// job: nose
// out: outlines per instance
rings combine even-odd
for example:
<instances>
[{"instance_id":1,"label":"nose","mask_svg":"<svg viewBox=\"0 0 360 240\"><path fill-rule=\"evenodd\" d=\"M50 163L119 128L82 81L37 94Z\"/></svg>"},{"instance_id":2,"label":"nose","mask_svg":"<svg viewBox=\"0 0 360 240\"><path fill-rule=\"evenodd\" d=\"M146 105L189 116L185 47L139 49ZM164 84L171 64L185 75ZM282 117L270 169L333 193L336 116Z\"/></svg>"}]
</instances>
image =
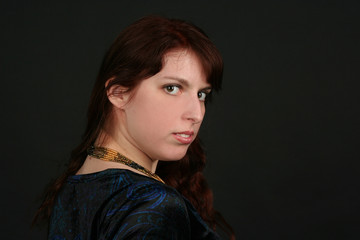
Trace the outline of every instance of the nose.
<instances>
[{"instance_id":1,"label":"nose","mask_svg":"<svg viewBox=\"0 0 360 240\"><path fill-rule=\"evenodd\" d=\"M194 124L201 123L203 119L205 112L205 107L203 102L201 102L197 96L197 95L194 97L192 97L188 99L189 100L185 102L185 110L183 114L183 118L186 120L192 121L193 123Z\"/></svg>"}]
</instances>

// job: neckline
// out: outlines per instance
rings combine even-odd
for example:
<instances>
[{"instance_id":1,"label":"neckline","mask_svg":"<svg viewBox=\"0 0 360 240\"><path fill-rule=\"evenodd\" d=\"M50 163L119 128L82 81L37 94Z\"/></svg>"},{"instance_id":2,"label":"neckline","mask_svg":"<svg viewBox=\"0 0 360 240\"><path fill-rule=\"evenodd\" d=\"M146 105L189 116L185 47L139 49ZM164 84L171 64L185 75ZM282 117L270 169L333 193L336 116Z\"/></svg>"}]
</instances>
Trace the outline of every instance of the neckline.
<instances>
[{"instance_id":1,"label":"neckline","mask_svg":"<svg viewBox=\"0 0 360 240\"><path fill-rule=\"evenodd\" d=\"M147 180L150 180L157 183L161 184L162 183L146 175L141 174L128 169L118 168L109 168L100 171L89 173L74 175L69 176L66 180L73 183L78 182L89 182L97 180L101 178L108 177L109 177L123 173L124 174L128 174L133 175L137 177L143 178Z\"/></svg>"}]
</instances>

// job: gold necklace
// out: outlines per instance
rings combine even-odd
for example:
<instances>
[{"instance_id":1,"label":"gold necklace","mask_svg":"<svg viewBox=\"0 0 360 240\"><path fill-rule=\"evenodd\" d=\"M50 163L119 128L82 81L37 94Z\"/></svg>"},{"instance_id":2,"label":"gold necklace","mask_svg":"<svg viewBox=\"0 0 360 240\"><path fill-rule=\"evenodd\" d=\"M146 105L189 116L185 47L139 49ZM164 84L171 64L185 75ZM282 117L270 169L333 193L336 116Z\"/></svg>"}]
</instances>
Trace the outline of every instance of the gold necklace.
<instances>
[{"instance_id":1,"label":"gold necklace","mask_svg":"<svg viewBox=\"0 0 360 240\"><path fill-rule=\"evenodd\" d=\"M140 165L114 150L108 148L102 147L100 147L90 146L87 150L88 155L97 158L101 160L107 161L118 162L126 165L143 173L148 176L165 184L165 182L156 174L147 169Z\"/></svg>"}]
</instances>

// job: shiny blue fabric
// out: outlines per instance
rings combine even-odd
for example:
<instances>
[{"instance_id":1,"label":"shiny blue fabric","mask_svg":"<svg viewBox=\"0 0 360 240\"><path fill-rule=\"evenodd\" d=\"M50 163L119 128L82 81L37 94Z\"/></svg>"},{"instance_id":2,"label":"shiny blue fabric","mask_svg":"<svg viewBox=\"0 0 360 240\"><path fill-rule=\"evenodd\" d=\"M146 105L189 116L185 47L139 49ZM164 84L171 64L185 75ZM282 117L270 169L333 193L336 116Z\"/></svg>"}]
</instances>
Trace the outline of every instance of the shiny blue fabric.
<instances>
[{"instance_id":1,"label":"shiny blue fabric","mask_svg":"<svg viewBox=\"0 0 360 240\"><path fill-rule=\"evenodd\" d=\"M98 173L70 176L57 198L50 220L48 239L55 240L91 240L132 239L219 239L218 235L211 230L200 217L188 200L173 188L163 184L151 178L123 169L109 169Z\"/></svg>"}]
</instances>

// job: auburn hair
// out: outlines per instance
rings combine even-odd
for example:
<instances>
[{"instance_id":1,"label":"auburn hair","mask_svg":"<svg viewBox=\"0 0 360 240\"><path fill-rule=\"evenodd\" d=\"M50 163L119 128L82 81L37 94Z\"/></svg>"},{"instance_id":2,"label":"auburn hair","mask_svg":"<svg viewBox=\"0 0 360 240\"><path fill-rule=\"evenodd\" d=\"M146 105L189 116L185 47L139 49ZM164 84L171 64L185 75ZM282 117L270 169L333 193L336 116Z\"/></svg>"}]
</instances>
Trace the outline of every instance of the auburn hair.
<instances>
[{"instance_id":1,"label":"auburn hair","mask_svg":"<svg viewBox=\"0 0 360 240\"><path fill-rule=\"evenodd\" d=\"M107 98L107 90L114 85L120 85L131 91L142 81L160 72L164 64L164 55L173 50L187 50L192 52L199 58L208 82L214 90L219 90L221 86L223 70L223 62L220 53L202 30L189 22L157 16L147 16L138 20L123 30L115 40L105 55L96 80L91 96L87 114L87 125L80 144L73 150L66 170L47 190L43 201L35 217L35 221L39 219L49 219L57 195L68 177L75 174L83 164L87 156L87 150L95 141L104 127L106 120L110 117L112 105ZM194 206L205 221L213 228L217 225L232 232L231 228L225 222L219 213L214 210L212 193L206 182L202 172L205 165L205 155L199 139L196 138L189 148L183 159L173 162L159 161L157 172L166 183L181 192Z\"/></svg>"}]
</instances>

